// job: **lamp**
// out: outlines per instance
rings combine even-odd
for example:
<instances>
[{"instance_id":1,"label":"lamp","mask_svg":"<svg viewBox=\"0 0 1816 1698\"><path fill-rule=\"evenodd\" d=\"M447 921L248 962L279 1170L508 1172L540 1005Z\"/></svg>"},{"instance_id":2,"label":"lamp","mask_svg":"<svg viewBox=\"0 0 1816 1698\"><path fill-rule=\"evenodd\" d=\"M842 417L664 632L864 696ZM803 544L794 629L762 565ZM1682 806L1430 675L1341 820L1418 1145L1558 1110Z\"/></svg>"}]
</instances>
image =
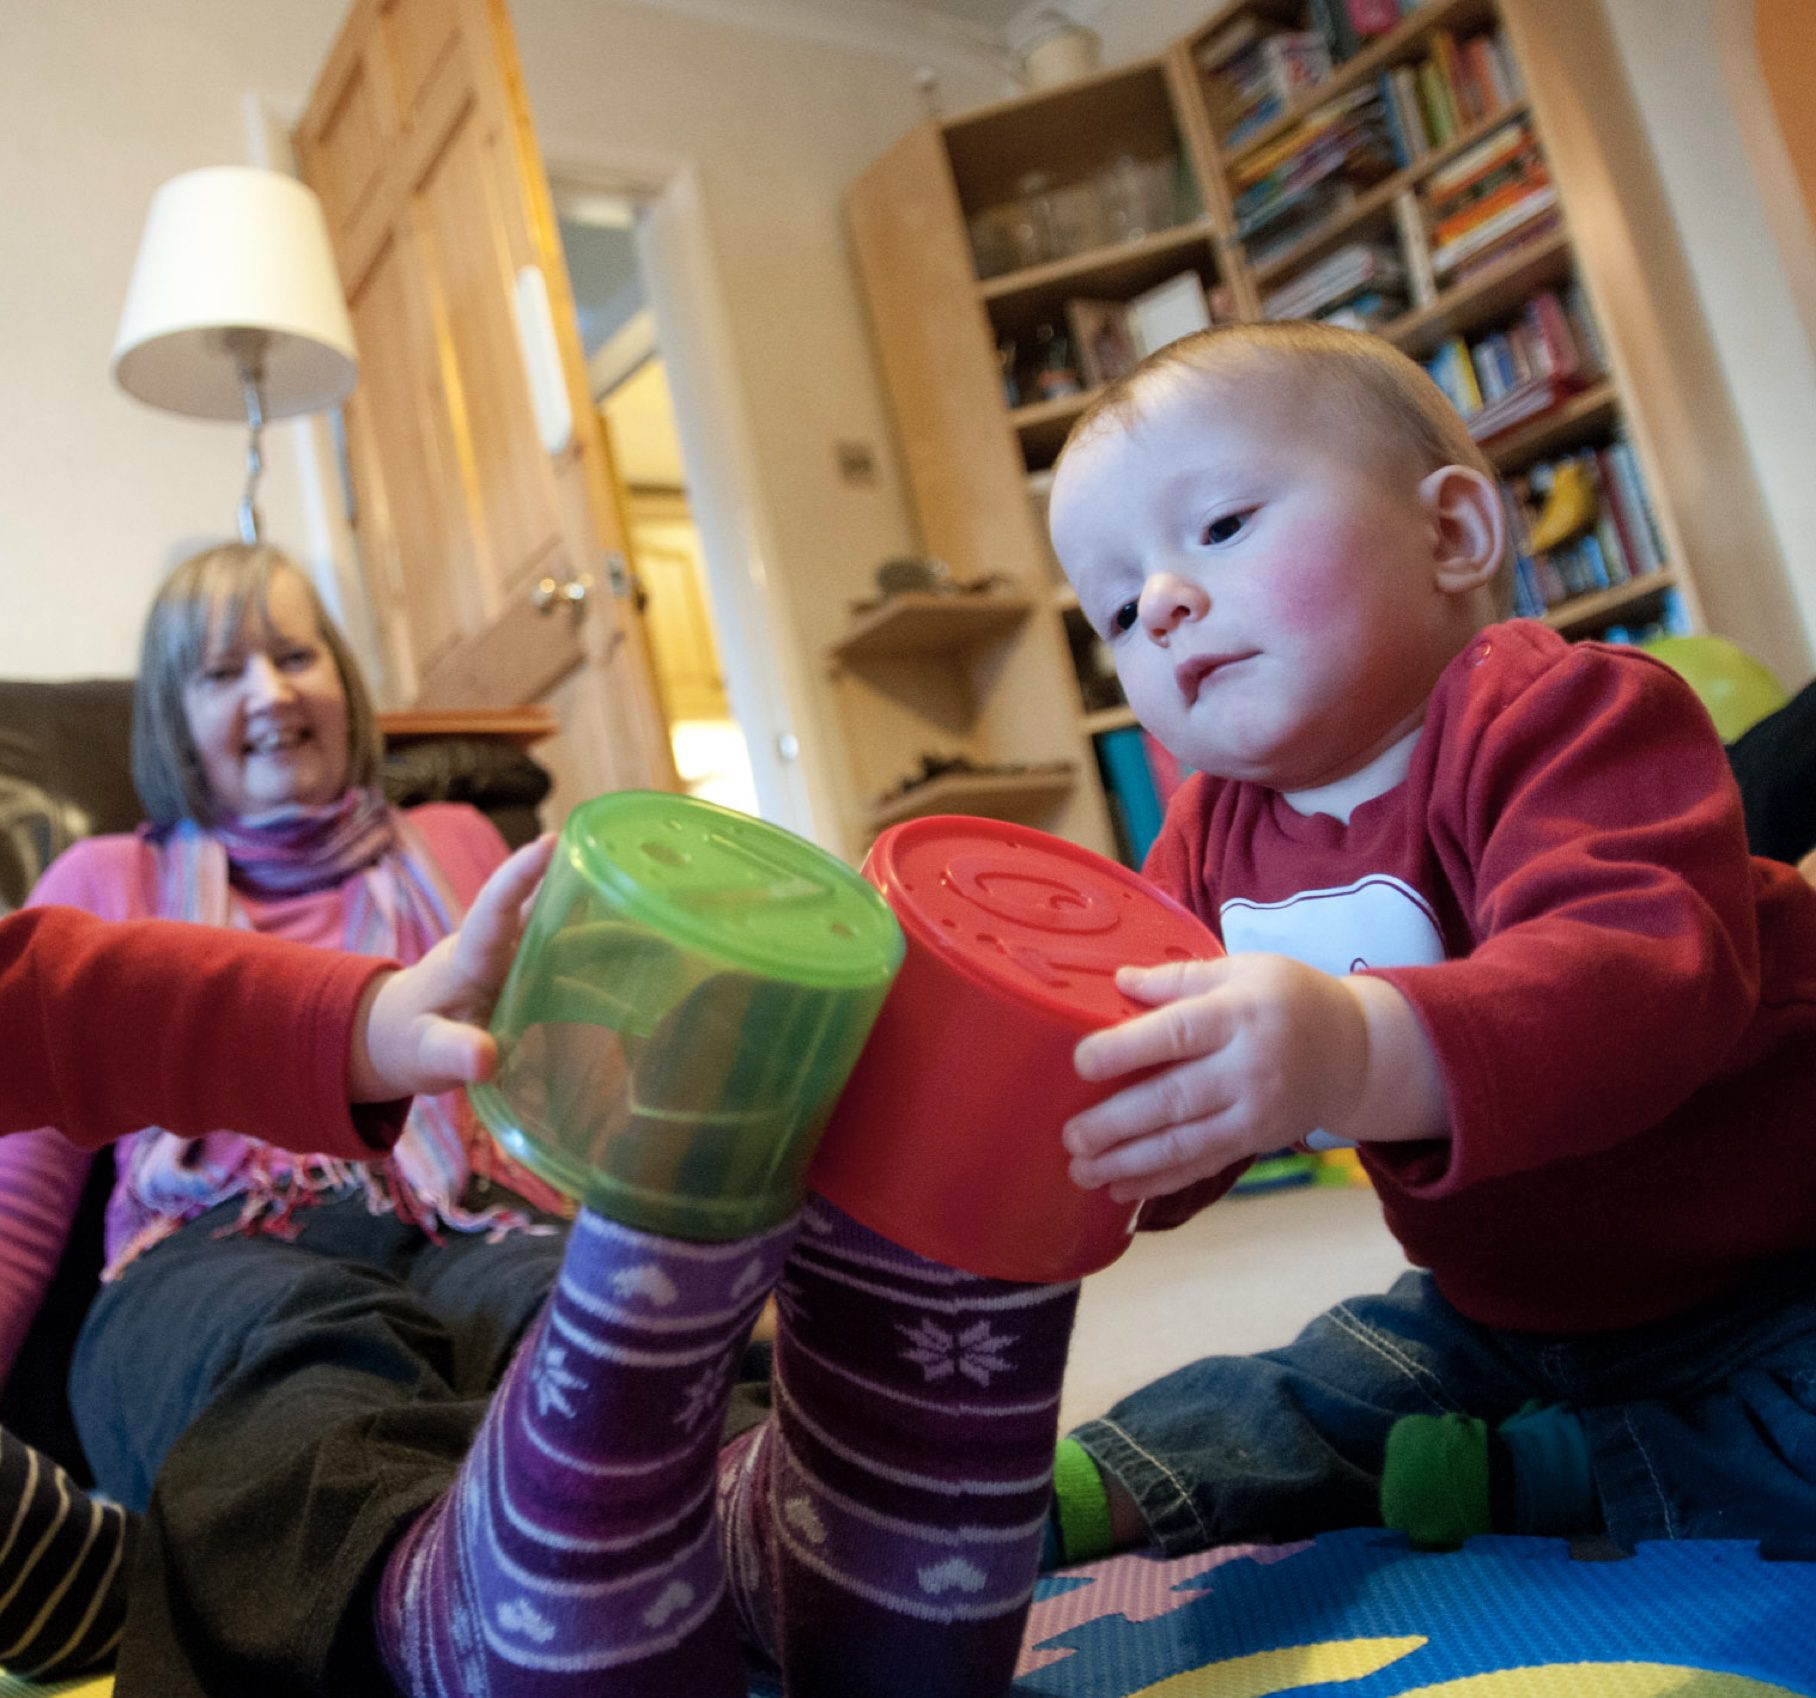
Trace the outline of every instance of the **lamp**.
<instances>
[{"instance_id":1,"label":"lamp","mask_svg":"<svg viewBox=\"0 0 1816 1698\"><path fill-rule=\"evenodd\" d=\"M282 173L250 167L212 167L184 173L161 186L152 198L112 356L111 369L122 389L147 404L195 417L245 421L250 429L246 484L239 508L240 534L248 544L260 540L255 492L262 468L261 433L265 421L333 407L351 393L358 372L352 334L320 202L308 186Z\"/></svg>"}]
</instances>

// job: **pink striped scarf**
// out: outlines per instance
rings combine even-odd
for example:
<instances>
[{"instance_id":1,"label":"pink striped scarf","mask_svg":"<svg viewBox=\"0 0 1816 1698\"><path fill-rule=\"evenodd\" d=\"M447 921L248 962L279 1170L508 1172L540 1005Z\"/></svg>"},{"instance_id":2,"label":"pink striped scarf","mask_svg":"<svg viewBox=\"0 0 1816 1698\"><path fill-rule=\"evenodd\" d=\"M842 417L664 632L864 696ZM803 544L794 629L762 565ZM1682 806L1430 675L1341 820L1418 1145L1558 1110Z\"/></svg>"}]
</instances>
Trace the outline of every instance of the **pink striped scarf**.
<instances>
[{"instance_id":1,"label":"pink striped scarf","mask_svg":"<svg viewBox=\"0 0 1816 1698\"><path fill-rule=\"evenodd\" d=\"M440 1226L465 1231L537 1230L520 1210L499 1207L470 1211L461 1204L470 1179L491 1172L491 1146L458 1093L416 1097L397 1145L385 1160L357 1164L319 1155L294 1155L232 1131L188 1139L152 1126L123 1141L115 1151L119 1178L109 1209L109 1241L121 1245L103 1277L112 1278L136 1257L187 1222L235 1195L244 1199L238 1230L294 1237L296 1210L322 1197L360 1186L373 1212L394 1211L432 1233ZM244 929L251 923L235 892L264 897L295 895L337 884L347 885L344 950L414 962L459 924L463 910L418 831L375 791L350 791L337 803L243 818L213 832L184 820L158 840L159 916Z\"/></svg>"}]
</instances>

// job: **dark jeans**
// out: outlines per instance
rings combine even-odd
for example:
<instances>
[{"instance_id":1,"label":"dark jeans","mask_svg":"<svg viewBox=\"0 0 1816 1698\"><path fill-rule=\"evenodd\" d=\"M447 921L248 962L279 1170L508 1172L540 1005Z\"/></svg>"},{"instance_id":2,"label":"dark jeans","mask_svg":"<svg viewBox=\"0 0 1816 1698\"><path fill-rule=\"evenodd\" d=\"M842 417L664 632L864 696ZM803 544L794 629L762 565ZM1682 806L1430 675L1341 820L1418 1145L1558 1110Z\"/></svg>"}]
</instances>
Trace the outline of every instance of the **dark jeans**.
<instances>
[{"instance_id":1,"label":"dark jeans","mask_svg":"<svg viewBox=\"0 0 1816 1698\"><path fill-rule=\"evenodd\" d=\"M149 1251L96 1300L78 1346L71 1391L78 1424L101 1486L148 1513L131 1587L117 1686L120 1698L232 1698L388 1692L370 1628L372 1595L385 1553L413 1519L451 1484L515 1347L558 1275L566 1236L448 1234L440 1245L392 1216L372 1216L357 1194L304 1210L296 1242L215 1236L238 1212L229 1202Z\"/></svg>"},{"instance_id":2,"label":"dark jeans","mask_svg":"<svg viewBox=\"0 0 1816 1698\"><path fill-rule=\"evenodd\" d=\"M1816 1263L1765 1276L1740 1293L1663 1322L1601 1335L1530 1335L1477 1326L1450 1306L1423 1272L1407 1273L1385 1294L1344 1302L1312 1322L1291 1345L1253 1356L1202 1359L1140 1390L1072 1435L1138 1503L1153 1539L1175 1554L1235 1541L1295 1539L1342 1527L1379 1524L1379 1479L1387 1430L1402 1415L1462 1412L1499 1421L1532 1399L1573 1406L1584 1420L1607 1531L1622 1544L1661 1538L1760 1539L1770 1553L1816 1557Z\"/></svg>"}]
</instances>

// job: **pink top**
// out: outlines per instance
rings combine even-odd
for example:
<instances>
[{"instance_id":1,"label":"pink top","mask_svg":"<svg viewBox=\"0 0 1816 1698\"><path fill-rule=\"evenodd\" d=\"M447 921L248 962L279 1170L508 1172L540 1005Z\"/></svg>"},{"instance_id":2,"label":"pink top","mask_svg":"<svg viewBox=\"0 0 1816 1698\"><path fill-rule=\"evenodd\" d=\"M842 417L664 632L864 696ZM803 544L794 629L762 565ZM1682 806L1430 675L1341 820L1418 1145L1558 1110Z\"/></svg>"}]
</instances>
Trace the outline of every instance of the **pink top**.
<instances>
[{"instance_id":1,"label":"pink top","mask_svg":"<svg viewBox=\"0 0 1816 1698\"><path fill-rule=\"evenodd\" d=\"M9 1371L56 1267L79 1201L90 1157L48 1129L0 1140L0 1380ZM60 903L111 919L136 918L157 911L157 866L154 848L135 834L91 838L76 844L47 871L32 894L32 905ZM408 817L426 841L452 891L464 908L508 851L486 817L464 804L431 804L410 811ZM271 901L238 895L255 932L338 951L345 933L347 885ZM492 1168L514 1188L545 1208L559 1203L553 1192L501 1159ZM118 1190L109 1211L107 1253L110 1262L120 1252L133 1225ZM148 1016L143 1029L147 1041L161 1029L157 1018ZM218 1047L218 1058L240 1054L238 1041Z\"/></svg>"}]
</instances>

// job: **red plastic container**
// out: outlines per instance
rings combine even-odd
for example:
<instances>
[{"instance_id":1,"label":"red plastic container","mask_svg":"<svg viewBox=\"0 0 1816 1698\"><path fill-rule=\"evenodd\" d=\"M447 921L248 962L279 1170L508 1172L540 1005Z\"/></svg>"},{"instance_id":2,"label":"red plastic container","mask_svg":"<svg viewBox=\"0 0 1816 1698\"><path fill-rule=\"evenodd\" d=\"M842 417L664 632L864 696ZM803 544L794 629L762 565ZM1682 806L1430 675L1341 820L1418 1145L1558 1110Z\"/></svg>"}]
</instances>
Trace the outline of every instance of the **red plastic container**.
<instances>
[{"instance_id":1,"label":"red plastic container","mask_svg":"<svg viewBox=\"0 0 1816 1698\"><path fill-rule=\"evenodd\" d=\"M823 1137L810 1177L812 1187L869 1227L932 1259L987 1276L1034 1283L1073 1279L1108 1265L1127 1247L1137 1207L1073 1184L1060 1134L1064 1121L1130 1081L1084 1082L1075 1071L1072 1052L1083 1035L1144 1011L1114 987L1115 968L1218 955L1221 946L1202 923L1129 870L1061 839L1024 827L971 817L929 816L892 827L875 841L861 871L887 899L907 938L905 961Z\"/></svg>"}]
</instances>

